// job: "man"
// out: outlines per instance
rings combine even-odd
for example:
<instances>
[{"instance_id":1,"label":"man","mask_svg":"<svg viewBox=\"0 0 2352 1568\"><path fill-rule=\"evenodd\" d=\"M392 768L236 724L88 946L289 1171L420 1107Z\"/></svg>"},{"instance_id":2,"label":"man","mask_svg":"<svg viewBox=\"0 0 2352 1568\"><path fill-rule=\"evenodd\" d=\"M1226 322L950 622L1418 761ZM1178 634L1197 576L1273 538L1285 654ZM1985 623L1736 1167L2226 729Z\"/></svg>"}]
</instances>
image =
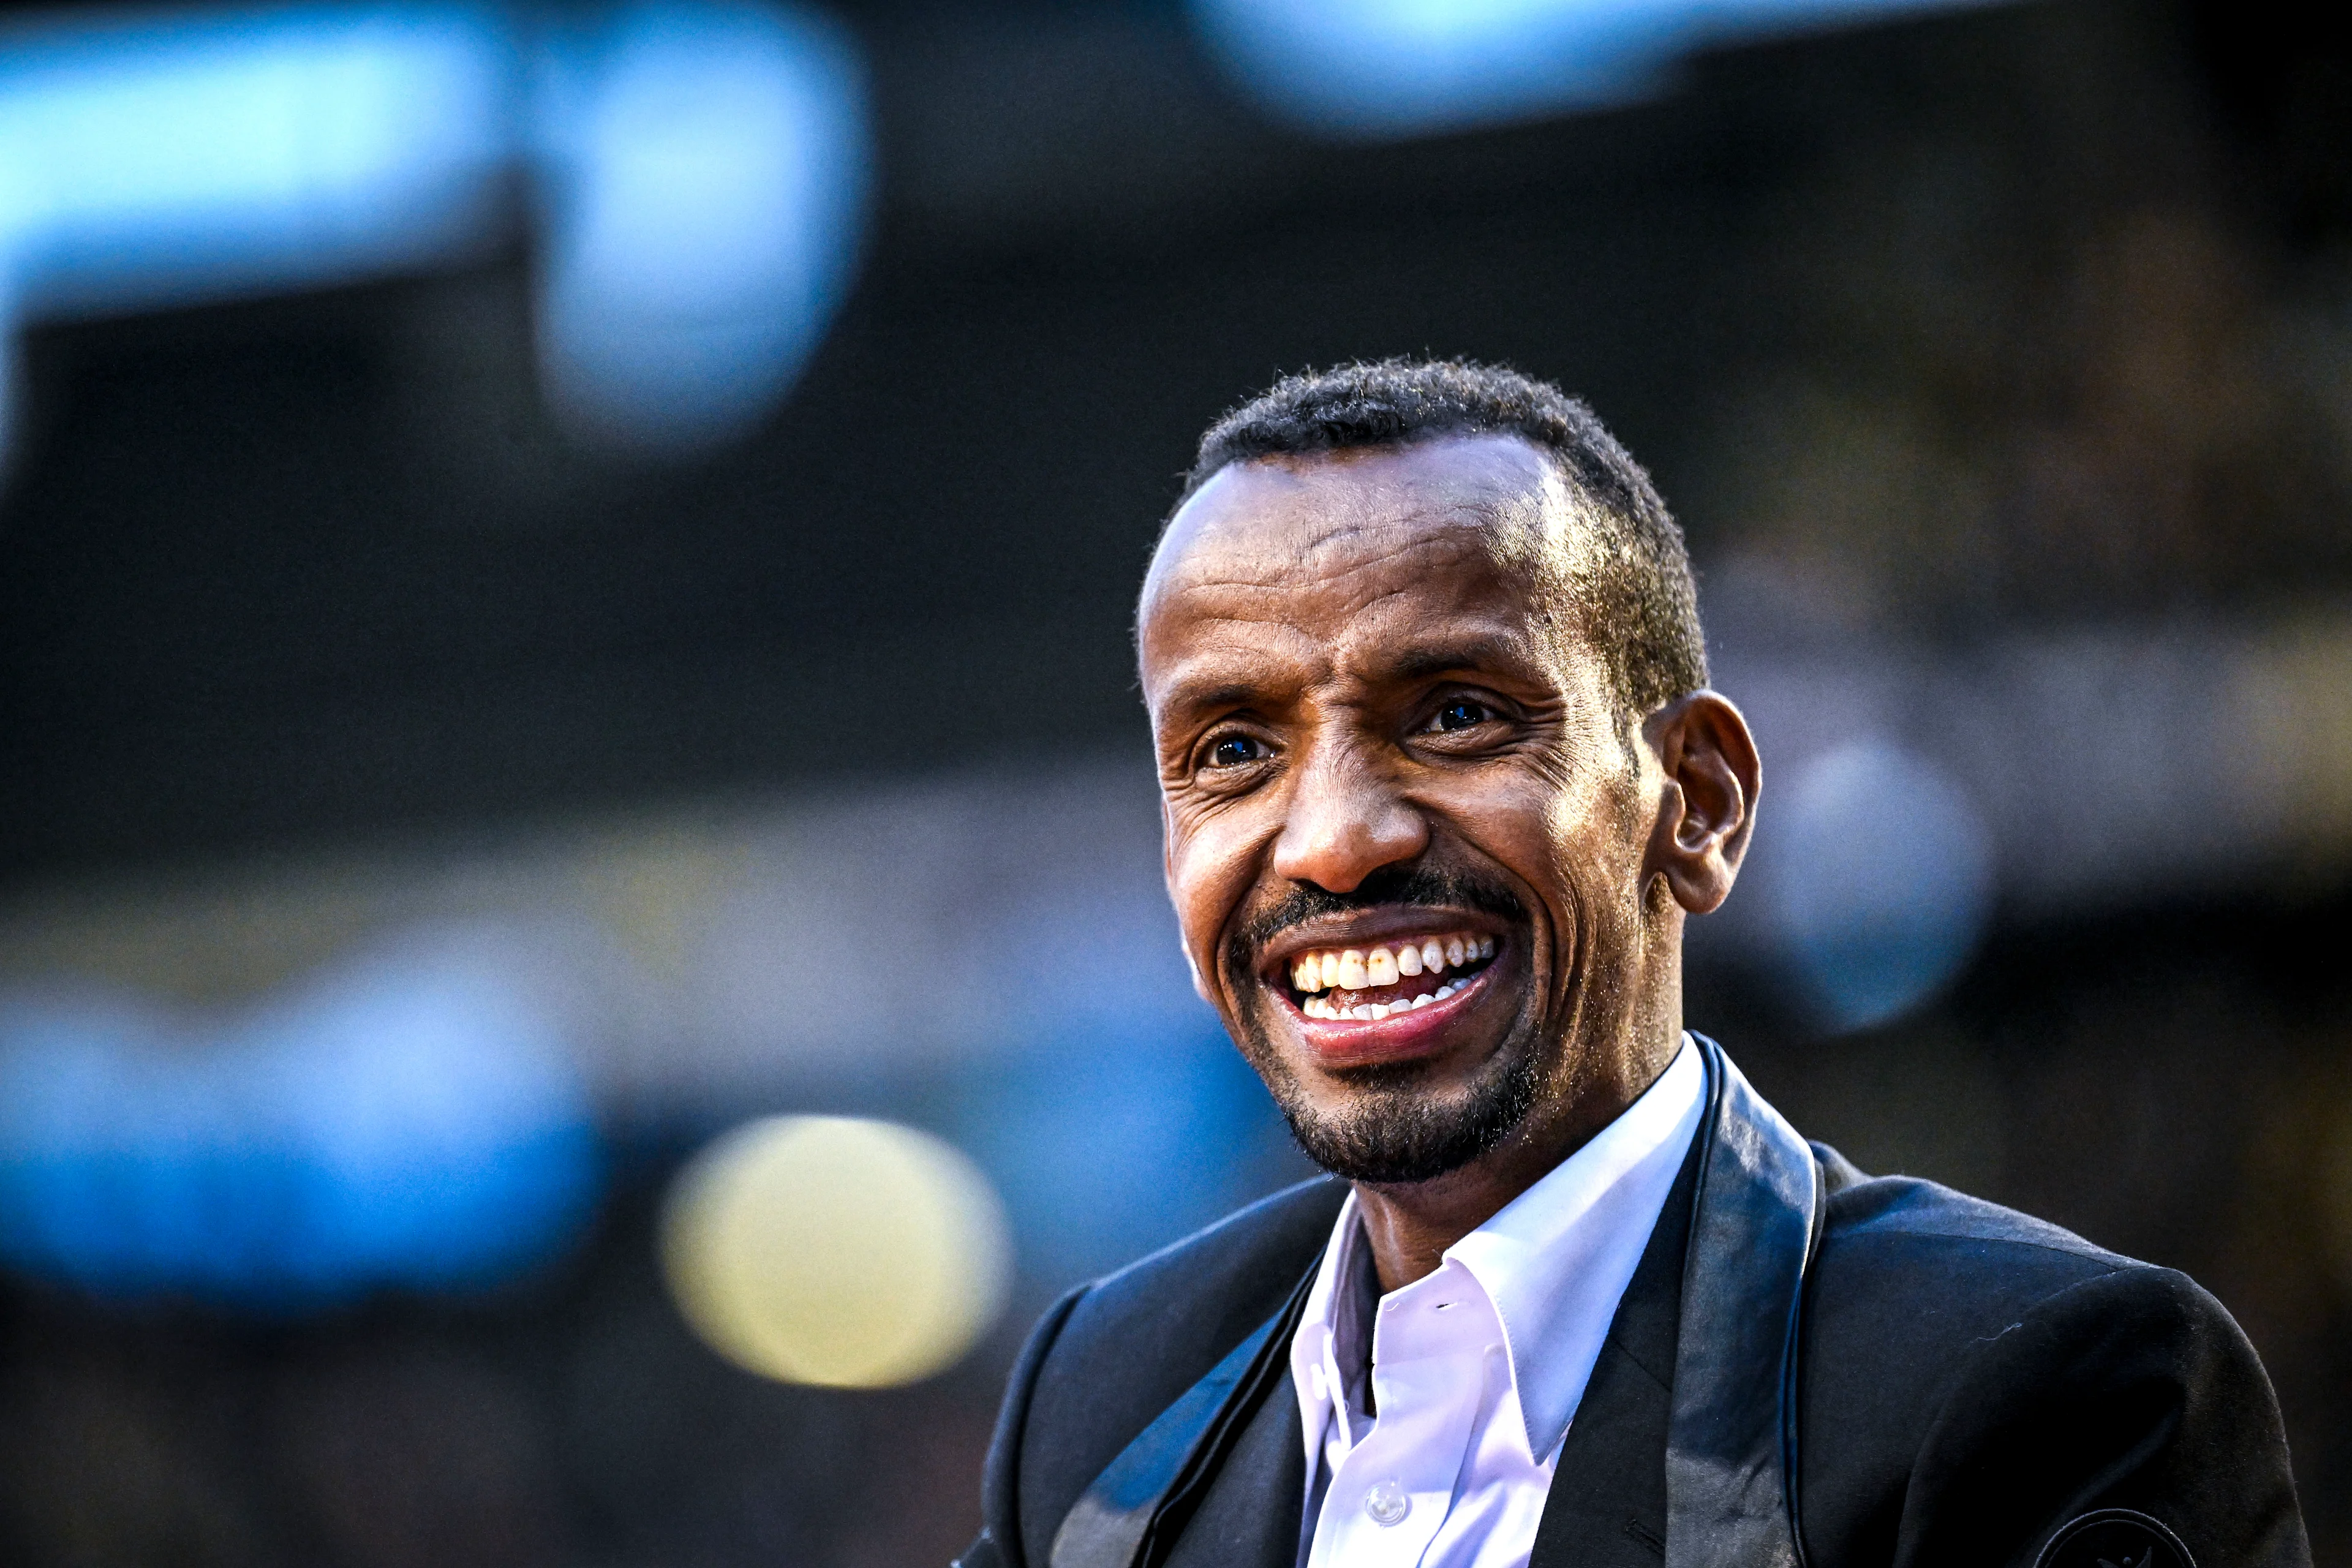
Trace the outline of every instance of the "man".
<instances>
[{"instance_id":1,"label":"man","mask_svg":"<svg viewBox=\"0 0 2352 1568\"><path fill-rule=\"evenodd\" d=\"M1383 362L1286 380L1213 426L1146 576L1137 637L1162 789L1167 879L1196 981L1327 1177L1276 1195L1055 1305L1013 1372L984 1483L986 1527L963 1568L2231 1568L2309 1562L2273 1394L2226 1311L2185 1277L2112 1255L2053 1226L1916 1180L1871 1178L1797 1134L1680 1016L1683 925L1728 895L1752 831L1761 771L1745 721L1707 682L1693 582L1679 533L1646 476L1582 406L1546 384L1473 363Z\"/></svg>"}]
</instances>

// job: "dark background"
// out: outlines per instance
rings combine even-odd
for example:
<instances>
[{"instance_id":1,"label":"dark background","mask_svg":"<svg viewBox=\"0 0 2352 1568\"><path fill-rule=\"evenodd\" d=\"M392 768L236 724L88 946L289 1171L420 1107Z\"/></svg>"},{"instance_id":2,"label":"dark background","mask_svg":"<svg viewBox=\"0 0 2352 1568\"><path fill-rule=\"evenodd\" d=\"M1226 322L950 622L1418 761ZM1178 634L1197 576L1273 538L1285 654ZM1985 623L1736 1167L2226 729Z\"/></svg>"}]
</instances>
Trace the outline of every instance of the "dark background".
<instances>
[{"instance_id":1,"label":"dark background","mask_svg":"<svg viewBox=\"0 0 2352 1568\"><path fill-rule=\"evenodd\" d=\"M1143 557L1202 423L1282 369L1418 350L1504 359L1585 395L1653 470L1688 529L1726 677L1786 651L1899 643L1959 667L2004 639L2092 633L2147 644L2339 623L2352 546L2352 52L2300 8L2045 0L1708 54L1654 102L1511 129L1366 147L1281 132L1231 98L1170 13L1113 5L837 5L867 48L880 143L878 205L856 289L792 397L755 437L697 462L625 463L577 449L541 420L530 384L524 253L464 275L36 331L0 520L0 878L24 896L110 878L493 837L565 816L987 766L1031 776L1143 742L1126 635ZM992 1401L1020 1324L941 1379L878 1395L761 1384L703 1352L667 1306L649 1243L656 1194L689 1138L674 1131L617 1138L614 1191L581 1253L491 1297L381 1299L284 1321L164 1301L102 1304L30 1280L0 1293L0 1555L27 1563L896 1563L944 1561L969 1535ZM2006 897L1968 970L1930 1008L1872 1031L1827 1031L1737 955L1696 967L1690 1007L1798 1121L1871 1165L1924 1170L2198 1276L2254 1337L2280 1389L2319 1560L2352 1552L2352 981L2341 962L2352 840L2333 819L2231 837L2194 877L2108 879L2074 899ZM2017 735L2061 782L2100 735L2095 697ZM2191 725L2170 733L2221 773L2269 765ZM2300 665L2319 719L2343 664Z\"/></svg>"}]
</instances>

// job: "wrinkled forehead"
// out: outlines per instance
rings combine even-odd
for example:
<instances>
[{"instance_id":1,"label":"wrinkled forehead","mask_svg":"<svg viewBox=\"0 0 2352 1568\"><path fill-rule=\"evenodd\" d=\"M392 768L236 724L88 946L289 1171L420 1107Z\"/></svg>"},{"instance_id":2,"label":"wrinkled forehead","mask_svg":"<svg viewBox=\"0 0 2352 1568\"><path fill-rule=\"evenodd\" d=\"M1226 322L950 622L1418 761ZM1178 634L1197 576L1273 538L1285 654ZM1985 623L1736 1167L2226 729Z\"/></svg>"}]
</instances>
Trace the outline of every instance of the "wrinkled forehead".
<instances>
[{"instance_id":1,"label":"wrinkled forehead","mask_svg":"<svg viewBox=\"0 0 2352 1568\"><path fill-rule=\"evenodd\" d=\"M1544 614L1571 567L1577 537L1571 492L1549 458L1517 437L1480 436L1233 465L1216 475L1178 511L1155 553L1139 607L1139 637L1145 680L1200 634L1244 628L1308 630L1318 636L1381 635L1392 623L1454 615L1490 622Z\"/></svg>"}]
</instances>

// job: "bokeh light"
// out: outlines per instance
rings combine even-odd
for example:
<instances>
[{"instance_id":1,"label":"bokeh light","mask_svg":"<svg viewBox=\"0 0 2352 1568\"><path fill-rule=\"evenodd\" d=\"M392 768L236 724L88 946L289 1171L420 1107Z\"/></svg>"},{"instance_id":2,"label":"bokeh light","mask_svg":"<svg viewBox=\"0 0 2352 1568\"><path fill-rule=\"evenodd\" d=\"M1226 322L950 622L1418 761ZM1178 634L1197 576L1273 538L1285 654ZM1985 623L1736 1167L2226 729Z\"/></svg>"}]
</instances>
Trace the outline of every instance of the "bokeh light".
<instances>
[{"instance_id":1,"label":"bokeh light","mask_svg":"<svg viewBox=\"0 0 2352 1568\"><path fill-rule=\"evenodd\" d=\"M1800 767L1775 819L1768 816L1759 835L1766 893L1783 950L1826 1022L1844 1029L1890 1022L1927 1001L1956 975L1975 951L1991 910L1994 866L1990 836L1964 789L1928 759L1890 743L1860 740L1836 748Z\"/></svg>"},{"instance_id":2,"label":"bokeh light","mask_svg":"<svg viewBox=\"0 0 2352 1568\"><path fill-rule=\"evenodd\" d=\"M1626 102L1653 93L1681 55L1710 44L1808 31L1916 11L1949 9L1984 0L1192 0L1195 23L1238 83L1268 110L1306 128L1339 137L1391 139L1490 125Z\"/></svg>"},{"instance_id":3,"label":"bokeh light","mask_svg":"<svg viewBox=\"0 0 2352 1568\"><path fill-rule=\"evenodd\" d=\"M784 1382L877 1389L917 1381L950 1366L989 1329L1004 1307L1011 1279L1011 1240L1002 1204L980 1170L954 1148L926 1133L885 1121L797 1115L754 1121L721 1137L680 1172L663 1218L662 1256L673 1296L687 1320L711 1348L743 1369Z\"/></svg>"},{"instance_id":4,"label":"bokeh light","mask_svg":"<svg viewBox=\"0 0 2352 1568\"><path fill-rule=\"evenodd\" d=\"M180 1296L281 1315L316 1310L384 1289L442 1290L495 1286L562 1254L591 1223L604 1187L605 1152L563 1031L511 978L447 953L394 951L313 980L241 1017L192 1020L126 997L0 998L0 1266L110 1297Z\"/></svg>"},{"instance_id":5,"label":"bokeh light","mask_svg":"<svg viewBox=\"0 0 2352 1568\"><path fill-rule=\"evenodd\" d=\"M475 266L523 233L537 254L538 368L551 413L575 437L635 449L691 449L743 434L788 391L846 292L859 249L871 153L863 68L847 32L818 13L746 0L652 0L569 13L560 26L520 6L394 3L203 10L130 21L62 11L0 35L0 374L9 373L18 331L38 321L179 307Z\"/></svg>"}]
</instances>

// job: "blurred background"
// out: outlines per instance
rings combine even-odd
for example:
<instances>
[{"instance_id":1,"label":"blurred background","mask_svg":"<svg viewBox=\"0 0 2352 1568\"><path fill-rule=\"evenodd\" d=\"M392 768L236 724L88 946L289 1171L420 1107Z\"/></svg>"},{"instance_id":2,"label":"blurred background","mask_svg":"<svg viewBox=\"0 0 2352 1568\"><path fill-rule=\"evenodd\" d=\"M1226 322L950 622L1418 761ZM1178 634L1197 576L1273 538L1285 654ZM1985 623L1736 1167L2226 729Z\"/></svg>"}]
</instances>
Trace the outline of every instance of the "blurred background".
<instances>
[{"instance_id":1,"label":"blurred background","mask_svg":"<svg viewBox=\"0 0 2352 1568\"><path fill-rule=\"evenodd\" d=\"M2352 50L2312 12L2200 0L842 0L412 4L245 9L9 8L0 25L0 1555L34 1565L670 1568L941 1563L969 1538L994 1397L1026 1321L1053 1296L1304 1173L1263 1095L1187 987L1159 880L1155 798L1126 640L1132 591L1201 426L1283 369L1419 350L1506 360L1583 394L1654 470L1693 541L1718 677L1759 730L1769 779L1751 875L1695 936L1689 1011L1802 1126L1871 1168L1938 1177L2198 1276L2246 1325L2278 1383L2320 1560L2352 1553Z\"/></svg>"}]
</instances>

